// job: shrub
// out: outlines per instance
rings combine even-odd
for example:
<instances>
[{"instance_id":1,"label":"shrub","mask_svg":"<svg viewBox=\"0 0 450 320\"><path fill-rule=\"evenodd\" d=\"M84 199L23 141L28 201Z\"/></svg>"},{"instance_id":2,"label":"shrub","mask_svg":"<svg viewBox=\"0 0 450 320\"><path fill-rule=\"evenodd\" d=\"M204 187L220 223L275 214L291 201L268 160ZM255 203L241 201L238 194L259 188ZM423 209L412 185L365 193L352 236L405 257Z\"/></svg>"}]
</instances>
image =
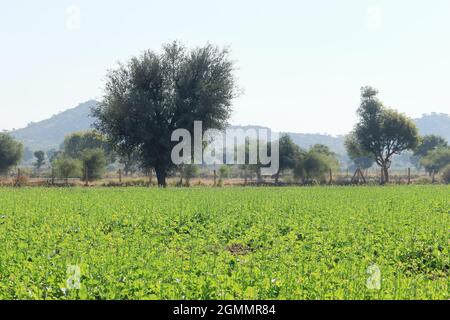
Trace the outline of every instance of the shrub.
<instances>
[{"instance_id":1,"label":"shrub","mask_svg":"<svg viewBox=\"0 0 450 320\"><path fill-rule=\"evenodd\" d=\"M53 165L55 169L56 173L58 177L64 179L66 184L68 183L68 179L71 177L75 177L80 175L81 171L81 165L79 161L71 158L65 157L60 157L55 160L54 159Z\"/></svg>"},{"instance_id":2,"label":"shrub","mask_svg":"<svg viewBox=\"0 0 450 320\"><path fill-rule=\"evenodd\" d=\"M428 184L432 184L433 183L431 178L430 177L426 177L425 176L421 177L417 178L419 179L414 180L414 184L424 185Z\"/></svg>"},{"instance_id":3,"label":"shrub","mask_svg":"<svg viewBox=\"0 0 450 320\"><path fill-rule=\"evenodd\" d=\"M98 149L90 149L83 151L82 156L82 165L83 173L82 180L86 182L86 177L89 182L101 179L105 171L106 163L105 155L102 149L96 148Z\"/></svg>"}]
</instances>

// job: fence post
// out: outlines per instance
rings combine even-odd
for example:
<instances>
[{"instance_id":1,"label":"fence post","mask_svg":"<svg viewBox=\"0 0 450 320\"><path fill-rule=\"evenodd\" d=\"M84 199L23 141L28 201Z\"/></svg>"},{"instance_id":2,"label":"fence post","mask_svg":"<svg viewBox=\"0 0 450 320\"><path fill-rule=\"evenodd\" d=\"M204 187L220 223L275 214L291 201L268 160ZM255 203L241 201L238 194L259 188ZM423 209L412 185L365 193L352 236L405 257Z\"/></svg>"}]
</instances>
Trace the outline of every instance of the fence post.
<instances>
[{"instance_id":1,"label":"fence post","mask_svg":"<svg viewBox=\"0 0 450 320\"><path fill-rule=\"evenodd\" d=\"M118 172L119 174L119 182L121 185L122 181L122 171L120 168Z\"/></svg>"},{"instance_id":2,"label":"fence post","mask_svg":"<svg viewBox=\"0 0 450 320\"><path fill-rule=\"evenodd\" d=\"M217 173L215 169L214 170L214 186L216 186Z\"/></svg>"},{"instance_id":3,"label":"fence post","mask_svg":"<svg viewBox=\"0 0 450 320\"><path fill-rule=\"evenodd\" d=\"M89 179L88 172L88 168L86 164L85 167L85 185L86 187L89 186L88 179Z\"/></svg>"},{"instance_id":4,"label":"fence post","mask_svg":"<svg viewBox=\"0 0 450 320\"><path fill-rule=\"evenodd\" d=\"M412 169L408 168L408 185L411 184L411 170Z\"/></svg>"},{"instance_id":5,"label":"fence post","mask_svg":"<svg viewBox=\"0 0 450 320\"><path fill-rule=\"evenodd\" d=\"M17 170L17 176L16 185L20 185L21 173L21 171L19 167Z\"/></svg>"}]
</instances>

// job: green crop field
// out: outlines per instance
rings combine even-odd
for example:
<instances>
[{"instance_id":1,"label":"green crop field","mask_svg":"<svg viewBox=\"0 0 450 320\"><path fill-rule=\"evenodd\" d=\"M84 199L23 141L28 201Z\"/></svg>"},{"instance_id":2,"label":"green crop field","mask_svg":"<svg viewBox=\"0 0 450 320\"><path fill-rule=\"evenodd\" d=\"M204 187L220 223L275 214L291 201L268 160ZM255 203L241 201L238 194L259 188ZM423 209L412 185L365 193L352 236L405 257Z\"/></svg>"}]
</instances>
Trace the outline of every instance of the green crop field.
<instances>
[{"instance_id":1,"label":"green crop field","mask_svg":"<svg viewBox=\"0 0 450 320\"><path fill-rule=\"evenodd\" d=\"M449 299L449 266L450 188L445 186L398 186L393 187L229 188L179 188L157 189L135 188L81 188L63 189L27 188L20 189L0 188L0 299L419 299Z\"/></svg>"}]
</instances>

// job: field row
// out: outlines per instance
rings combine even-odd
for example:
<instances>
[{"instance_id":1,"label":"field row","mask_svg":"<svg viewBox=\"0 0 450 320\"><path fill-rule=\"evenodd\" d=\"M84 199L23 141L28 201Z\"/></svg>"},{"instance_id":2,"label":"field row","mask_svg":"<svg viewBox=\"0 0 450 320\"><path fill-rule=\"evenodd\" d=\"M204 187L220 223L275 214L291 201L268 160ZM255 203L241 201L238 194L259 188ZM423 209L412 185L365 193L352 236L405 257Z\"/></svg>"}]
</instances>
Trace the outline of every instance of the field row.
<instances>
[{"instance_id":1,"label":"field row","mask_svg":"<svg viewBox=\"0 0 450 320\"><path fill-rule=\"evenodd\" d=\"M85 189L0 188L0 298L41 299L293 299L448 299L450 207L449 197L450 186L398 186L392 187L229 188L152 189L144 188Z\"/></svg>"}]
</instances>

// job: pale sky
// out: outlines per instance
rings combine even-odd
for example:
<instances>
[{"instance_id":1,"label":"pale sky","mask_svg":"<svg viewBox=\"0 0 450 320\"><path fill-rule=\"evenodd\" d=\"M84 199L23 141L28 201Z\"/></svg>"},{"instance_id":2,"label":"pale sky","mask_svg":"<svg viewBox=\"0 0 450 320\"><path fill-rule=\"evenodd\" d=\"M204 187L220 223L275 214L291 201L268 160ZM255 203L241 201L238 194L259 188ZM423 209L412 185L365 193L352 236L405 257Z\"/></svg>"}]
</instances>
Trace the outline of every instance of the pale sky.
<instances>
[{"instance_id":1,"label":"pale sky","mask_svg":"<svg viewBox=\"0 0 450 320\"><path fill-rule=\"evenodd\" d=\"M364 85L373 85L381 91L380 97L385 103L415 118L431 111L450 113L450 0L425 1L421 0L328 0L258 1L242 0L139 1L85 0L62 1L0 0L0 130L23 127L31 121L36 122L87 100L101 98L106 71L146 49L159 50L162 43L180 40L189 46L202 45L209 41L221 46L230 45L233 59L237 60L239 85L246 91L234 104L232 124L251 124L268 126L277 131L341 134L350 131L356 119L355 112L359 102L359 88Z\"/></svg>"}]
</instances>

